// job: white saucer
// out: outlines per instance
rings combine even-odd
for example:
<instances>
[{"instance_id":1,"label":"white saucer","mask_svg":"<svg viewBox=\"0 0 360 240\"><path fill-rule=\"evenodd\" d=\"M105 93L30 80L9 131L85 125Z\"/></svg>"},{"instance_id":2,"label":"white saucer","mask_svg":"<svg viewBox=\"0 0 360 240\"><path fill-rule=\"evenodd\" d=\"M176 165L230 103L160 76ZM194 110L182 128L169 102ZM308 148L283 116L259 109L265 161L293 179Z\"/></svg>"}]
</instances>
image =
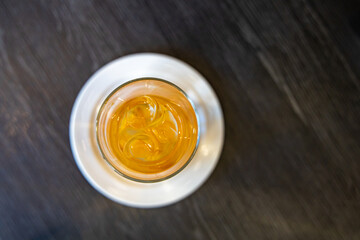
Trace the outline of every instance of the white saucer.
<instances>
[{"instance_id":1,"label":"white saucer","mask_svg":"<svg viewBox=\"0 0 360 240\"><path fill-rule=\"evenodd\" d=\"M177 59L165 55L150 53L140 53L122 57L111 62L99 69L86 83L81 90L73 106L70 121L70 143L75 160L80 170L88 182L103 195L118 203L133 207L145 208L162 207L176 202L188 196L201 186L210 175L217 164L222 148L224 140L224 122L220 104L213 90L204 77L189 65ZM96 115L102 102L110 92L118 86L129 80L143 77L151 77L160 78L172 82L185 91L194 104L200 119L200 140L198 149L194 157L184 170L168 180L156 183L139 183L124 178L112 170L103 159L97 146L95 134L95 123Z\"/></svg>"}]
</instances>

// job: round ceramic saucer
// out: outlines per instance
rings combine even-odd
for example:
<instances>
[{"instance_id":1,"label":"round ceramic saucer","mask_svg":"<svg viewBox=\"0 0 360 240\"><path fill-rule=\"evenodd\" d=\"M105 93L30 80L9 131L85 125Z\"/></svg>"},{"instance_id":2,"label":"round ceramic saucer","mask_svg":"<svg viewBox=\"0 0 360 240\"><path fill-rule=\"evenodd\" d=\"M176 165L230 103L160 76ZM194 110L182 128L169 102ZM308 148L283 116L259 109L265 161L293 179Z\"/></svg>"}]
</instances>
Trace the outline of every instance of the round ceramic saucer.
<instances>
[{"instance_id":1,"label":"round ceramic saucer","mask_svg":"<svg viewBox=\"0 0 360 240\"><path fill-rule=\"evenodd\" d=\"M80 170L88 182L103 195L116 202L132 207L147 208L160 207L174 203L188 196L201 186L210 175L217 164L222 148L224 140L224 122L220 104L213 90L204 77L189 65L179 60L169 56L151 53L140 53L122 57L111 62L99 69L86 83L81 90L73 106L70 121L70 143L75 160ZM109 93L120 85L130 80L144 77L151 77L163 79L172 82L184 90L195 106L200 121L200 139L198 148L195 155L189 164L178 174L167 180L155 183L142 183L129 180L114 172L102 157L97 145L95 133L95 122L97 113L102 103Z\"/></svg>"}]
</instances>

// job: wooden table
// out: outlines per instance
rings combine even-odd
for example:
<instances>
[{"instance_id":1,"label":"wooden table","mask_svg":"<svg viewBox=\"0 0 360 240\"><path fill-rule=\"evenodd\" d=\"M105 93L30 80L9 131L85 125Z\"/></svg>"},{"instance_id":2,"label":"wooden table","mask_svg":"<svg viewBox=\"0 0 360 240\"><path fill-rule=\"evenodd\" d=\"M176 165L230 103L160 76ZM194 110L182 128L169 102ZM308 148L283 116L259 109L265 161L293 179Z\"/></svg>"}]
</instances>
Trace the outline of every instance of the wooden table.
<instances>
[{"instance_id":1,"label":"wooden table","mask_svg":"<svg viewBox=\"0 0 360 240\"><path fill-rule=\"evenodd\" d=\"M27 1L5 0L0 3L0 239L273 239L360 239L360 1L285 0L163 1L130 0L80 1ZM226 124L226 142L218 166L208 181L195 193L181 202L164 208L147 210L130 208L115 203L102 196L87 183L76 166L69 146L68 125L73 103L82 85L99 67L116 58L135 52L154 52L167 54L188 62L205 76L216 91L223 107Z\"/></svg>"}]
</instances>

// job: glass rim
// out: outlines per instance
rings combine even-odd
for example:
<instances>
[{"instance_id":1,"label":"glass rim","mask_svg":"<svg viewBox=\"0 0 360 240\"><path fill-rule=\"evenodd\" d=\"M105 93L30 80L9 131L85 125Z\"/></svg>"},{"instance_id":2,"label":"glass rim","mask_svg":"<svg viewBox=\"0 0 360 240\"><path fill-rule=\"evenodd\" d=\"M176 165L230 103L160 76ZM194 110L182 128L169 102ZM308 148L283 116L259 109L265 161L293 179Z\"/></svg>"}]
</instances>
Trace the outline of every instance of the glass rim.
<instances>
[{"instance_id":1,"label":"glass rim","mask_svg":"<svg viewBox=\"0 0 360 240\"><path fill-rule=\"evenodd\" d=\"M109 93L102 103L97 113L95 129L96 138L98 147L103 158L106 162L116 173L125 178L136 182L145 183L153 183L163 181L169 179L174 176L181 172L191 161L195 155L197 151L200 140L200 125L199 116L196 108L193 102L189 97L187 93L175 84L169 81L160 78L152 77L142 77L140 78L136 78L125 82L121 84ZM182 93L186 98L189 102L194 111L196 119L197 125L197 139L196 144L192 153L186 162L178 169L174 172L167 176L160 178L147 180L135 178L127 175L116 168L107 158L100 144L99 136L98 131L99 133L99 122L100 116L105 106L111 97L119 90L129 84L140 81L144 81L147 80L159 81L168 84L174 87Z\"/></svg>"}]
</instances>

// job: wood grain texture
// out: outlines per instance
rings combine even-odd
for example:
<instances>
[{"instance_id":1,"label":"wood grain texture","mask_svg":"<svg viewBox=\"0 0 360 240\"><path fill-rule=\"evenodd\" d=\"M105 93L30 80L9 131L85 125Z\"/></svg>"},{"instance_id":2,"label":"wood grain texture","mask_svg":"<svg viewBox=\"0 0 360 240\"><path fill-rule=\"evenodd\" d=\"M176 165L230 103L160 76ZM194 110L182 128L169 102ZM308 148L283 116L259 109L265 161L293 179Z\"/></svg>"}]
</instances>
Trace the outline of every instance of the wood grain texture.
<instances>
[{"instance_id":1,"label":"wood grain texture","mask_svg":"<svg viewBox=\"0 0 360 240\"><path fill-rule=\"evenodd\" d=\"M107 0L27 1L5 0L0 3L0 239L276 239L357 240L360 236L360 2L333 0L263 0L185 1ZM123 55L144 51L168 54L186 61L200 71L215 89L223 107L226 124L226 142L219 164L210 179L194 194L181 202L164 208L147 210L129 208L114 203L97 193L84 179L76 167L69 145L68 124L72 105L79 90L91 74L104 64Z\"/></svg>"}]
</instances>

